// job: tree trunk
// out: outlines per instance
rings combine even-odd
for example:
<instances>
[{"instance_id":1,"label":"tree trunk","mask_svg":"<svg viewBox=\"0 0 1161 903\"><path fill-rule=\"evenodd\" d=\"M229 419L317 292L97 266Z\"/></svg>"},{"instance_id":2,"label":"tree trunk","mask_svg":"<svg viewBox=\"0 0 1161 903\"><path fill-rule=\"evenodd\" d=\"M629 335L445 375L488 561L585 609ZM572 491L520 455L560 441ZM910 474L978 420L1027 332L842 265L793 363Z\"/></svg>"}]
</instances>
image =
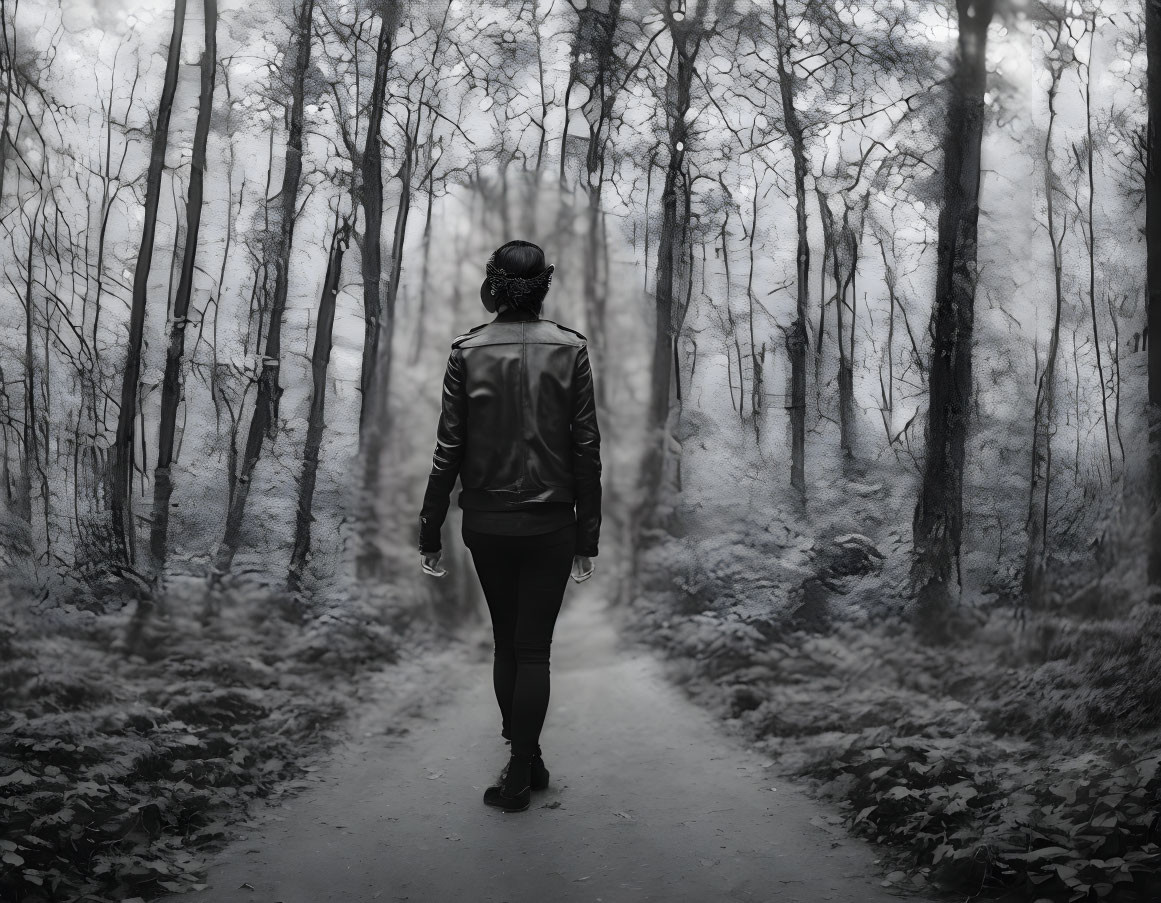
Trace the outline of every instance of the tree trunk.
<instances>
[{"instance_id":1,"label":"tree trunk","mask_svg":"<svg viewBox=\"0 0 1161 903\"><path fill-rule=\"evenodd\" d=\"M895 314L897 303L895 270L888 259L885 241L879 241L884 266L885 280L889 301L888 335L885 350L887 369L886 385L882 384L882 365L880 364L881 397L883 404L881 408L886 438L890 445L894 446L894 438L892 432L894 408L893 389L894 375L893 349L895 333Z\"/></svg>"},{"instance_id":2,"label":"tree trunk","mask_svg":"<svg viewBox=\"0 0 1161 903\"><path fill-rule=\"evenodd\" d=\"M669 108L669 157L661 199L662 216L657 251L657 266L654 290L655 302L655 325L652 361L649 415L650 439L643 467L646 489L643 500L649 512L656 506L663 479L666 440L665 433L671 405L671 387L674 363L674 327L676 258L680 253L678 192L683 189L683 165L687 136L686 116L690 105L690 90L699 40L694 40L691 54L689 33L677 25L671 28L674 47L667 78L666 97Z\"/></svg>"},{"instance_id":3,"label":"tree trunk","mask_svg":"<svg viewBox=\"0 0 1161 903\"><path fill-rule=\"evenodd\" d=\"M311 25L314 0L302 0L297 16L296 37L289 130L282 187L278 196L281 208L275 266L276 272L274 296L271 303L265 350L259 375L257 395L234 492L227 514L223 538L219 544L210 576L210 586L215 588L229 571L238 546L245 509L254 469L259 459L265 435L276 426L281 352L281 329L288 291L288 276L295 221L296 203L302 168L304 86L311 50Z\"/></svg>"},{"instance_id":4,"label":"tree trunk","mask_svg":"<svg viewBox=\"0 0 1161 903\"><path fill-rule=\"evenodd\" d=\"M917 593L919 622L930 638L942 638L953 582L959 583L962 524L962 481L972 379L972 336L977 275L977 245L986 70L985 66L987 31L994 12L994 0L957 0L959 31L958 55L950 91L944 139L944 198L938 226L937 275L932 327L933 345L922 481L913 521L912 583Z\"/></svg>"},{"instance_id":5,"label":"tree trunk","mask_svg":"<svg viewBox=\"0 0 1161 903\"><path fill-rule=\"evenodd\" d=\"M415 337L409 361L412 366L418 363L424 340L424 329L431 244L433 199L433 179L435 160L429 158L429 165L426 182L426 200L423 236L423 248L418 303L415 314L417 324ZM435 118L433 118L429 127L428 147L431 148L434 135Z\"/></svg>"},{"instance_id":6,"label":"tree trunk","mask_svg":"<svg viewBox=\"0 0 1161 903\"><path fill-rule=\"evenodd\" d=\"M360 505L363 514L359 517L360 549L356 564L357 577L363 580L379 580L384 576L382 554L380 544L378 507L382 493L379 488L383 456L388 432L389 399L395 317L409 210L411 206L413 168L421 118L417 109L414 134L411 130L410 115L405 131L404 157L398 173L401 183L394 229L385 308L385 328L378 352L379 358L374 367L374 380L365 396L369 421L363 433L363 495Z\"/></svg>"},{"instance_id":7,"label":"tree trunk","mask_svg":"<svg viewBox=\"0 0 1161 903\"><path fill-rule=\"evenodd\" d=\"M177 412L181 396L181 370L185 347L186 326L193 284L193 277L202 208L206 149L212 109L216 68L217 0L204 0L205 46L201 62L201 91L193 145L186 213L187 232L180 279L173 307L173 316L163 381L150 542L154 570L159 573L164 570L168 550L167 543L170 503L173 485L171 471Z\"/></svg>"},{"instance_id":8,"label":"tree trunk","mask_svg":"<svg viewBox=\"0 0 1161 903\"><path fill-rule=\"evenodd\" d=\"M854 425L853 369L855 320L855 276L857 264L857 240L849 224L849 205L844 211L843 223L832 251L837 294L836 303L836 323L837 337L836 346L839 352L838 386L839 400L840 449L844 469L853 461ZM844 310L848 308L847 299L849 294L851 301L849 306L850 318L850 338L847 346Z\"/></svg>"},{"instance_id":9,"label":"tree trunk","mask_svg":"<svg viewBox=\"0 0 1161 903\"><path fill-rule=\"evenodd\" d=\"M589 125L589 138L585 162L588 223L585 237L586 263L583 276L583 285L590 354L595 373L600 372L606 348L606 321L608 278L607 263L607 240L602 202L608 127L611 111L619 93L614 68L615 64L614 41L620 24L621 0L611 0L604 11L591 4L579 11L578 36L574 51L573 74L577 73L579 52L589 53L593 68L588 98L582 108ZM606 381L602 380L596 386L598 408L606 403ZM564 140L567 136L567 106L566 102L565 130L562 135L562 185L564 176Z\"/></svg>"},{"instance_id":10,"label":"tree trunk","mask_svg":"<svg viewBox=\"0 0 1161 903\"><path fill-rule=\"evenodd\" d=\"M35 316L34 276L33 271L34 232L43 206L42 202L29 226L29 235L26 262L24 302L25 315L24 372L23 385L24 391L23 452L20 462L17 509L20 517L28 526L28 534L31 549L32 528L32 478L33 468L38 466L39 454L39 444L37 434L37 415L34 336Z\"/></svg>"},{"instance_id":11,"label":"tree trunk","mask_svg":"<svg viewBox=\"0 0 1161 903\"><path fill-rule=\"evenodd\" d=\"M109 494L115 555L124 563L132 565L135 555L135 529L132 517L132 486L134 429L137 410L143 333L149 276L155 237L157 215L173 100L176 89L186 5L185 0L175 0L173 21L162 94L153 136L147 176L143 232L134 273L127 352L123 373L116 435L110 458L110 485Z\"/></svg>"},{"instance_id":12,"label":"tree trunk","mask_svg":"<svg viewBox=\"0 0 1161 903\"><path fill-rule=\"evenodd\" d=\"M385 335L382 342L380 367L383 367L374 390L380 394L379 407L383 407L389 394L393 357L393 339L396 323L396 316L409 214L412 204L414 166L422 115L422 106L415 109L416 122L413 131L405 131L404 157L398 174L401 184L401 191L398 201L391 253L391 266L388 278L385 312Z\"/></svg>"},{"instance_id":13,"label":"tree trunk","mask_svg":"<svg viewBox=\"0 0 1161 903\"><path fill-rule=\"evenodd\" d=\"M763 340L759 351L755 330L754 280L755 262L754 244L757 232L759 184L756 179L751 200L751 223L748 232L748 248L749 264L747 281L748 327L752 373L751 394L751 416L756 446L760 451L761 447L761 421L764 408L764 394L765 388L764 373L766 349L766 344ZM725 255L725 238L723 234L723 258Z\"/></svg>"},{"instance_id":14,"label":"tree trunk","mask_svg":"<svg viewBox=\"0 0 1161 903\"><path fill-rule=\"evenodd\" d=\"M1110 478L1115 479L1114 459L1111 441L1111 429L1108 406L1108 393L1104 376L1101 346L1098 324L1096 298L1096 238L1093 213L1095 194L1095 181L1093 145L1091 88L1092 84L1092 58L1095 42L1096 23L1095 18L1090 24L1089 62L1086 68L1085 101L1086 114L1088 191L1089 283L1089 295L1097 373L1102 397L1102 419L1106 441Z\"/></svg>"},{"instance_id":15,"label":"tree trunk","mask_svg":"<svg viewBox=\"0 0 1161 903\"><path fill-rule=\"evenodd\" d=\"M1051 161L1052 139L1056 114L1055 101L1062 71L1061 67L1054 66L1051 73L1052 79L1048 94L1049 119L1044 148L1045 180L1048 232L1051 246L1054 271L1055 309L1045 366L1039 377L1034 411L1031 476L1026 529L1028 537L1022 586L1024 597L1037 606L1043 601L1045 590L1052 453L1052 441L1056 384L1056 371L1063 300L1063 263L1061 257L1064 229L1057 240L1054 198L1056 180Z\"/></svg>"},{"instance_id":16,"label":"tree trunk","mask_svg":"<svg viewBox=\"0 0 1161 903\"><path fill-rule=\"evenodd\" d=\"M795 106L795 83L788 57L792 39L784 0L775 0L774 7L777 37L776 42L782 110L794 161L797 233L796 276L797 287L795 319L786 335L786 344L791 364L790 420L791 424L791 484L804 501L806 496L805 457L806 364L808 340L806 324L809 290L810 253L806 204L806 184L807 164L803 132Z\"/></svg>"},{"instance_id":17,"label":"tree trunk","mask_svg":"<svg viewBox=\"0 0 1161 903\"><path fill-rule=\"evenodd\" d=\"M583 269L583 295L589 338L589 351L594 372L600 372L606 345L607 275L603 270L605 255L604 213L601 207L601 187L598 183L589 194L588 221L585 237L585 265ZM606 380L601 380L596 384L597 408L603 408L606 400Z\"/></svg>"},{"instance_id":18,"label":"tree trunk","mask_svg":"<svg viewBox=\"0 0 1161 903\"><path fill-rule=\"evenodd\" d=\"M360 383L361 396L360 411L360 439L365 439L378 359L382 317L380 286L382 273L381 252L381 237L383 194L381 140L380 135L388 71L392 57L395 22L394 7L393 3L385 5L377 43L375 77L373 85L365 144L360 163L361 183L359 198L364 214L364 233L362 245L362 277L363 281L365 334Z\"/></svg>"},{"instance_id":19,"label":"tree trunk","mask_svg":"<svg viewBox=\"0 0 1161 903\"><path fill-rule=\"evenodd\" d=\"M822 412L822 361L825 342L826 314L830 300L826 294L827 265L830 261L832 275L838 272L837 243L833 216L826 195L816 182L815 191L819 207L823 241L820 266L818 327L814 337L814 347L813 351L815 386L816 408L820 416ZM838 304L838 295L841 283L836 282L834 301Z\"/></svg>"},{"instance_id":20,"label":"tree trunk","mask_svg":"<svg viewBox=\"0 0 1161 903\"><path fill-rule=\"evenodd\" d=\"M325 426L324 422L326 383L332 344L332 333L343 258L349 239L351 224L347 220L336 231L332 240L316 324L315 338L312 356L312 387L297 508L294 545L288 573L287 590L295 594L301 589L303 573L310 554L313 499L320 451Z\"/></svg>"},{"instance_id":21,"label":"tree trunk","mask_svg":"<svg viewBox=\"0 0 1161 903\"><path fill-rule=\"evenodd\" d=\"M0 122L0 201L4 196L4 192L9 143L7 139L11 114L11 102L17 79L17 69L10 55L10 49L14 43L14 36L10 37L8 29L8 13L5 0L0 0L0 52L2 50L3 68L6 73L3 113Z\"/></svg>"},{"instance_id":22,"label":"tree trunk","mask_svg":"<svg viewBox=\"0 0 1161 903\"><path fill-rule=\"evenodd\" d=\"M1150 446L1152 533L1149 556L1149 578L1155 592L1153 599L1161 603L1161 157L1156 151L1159 147L1158 130L1161 126L1161 0L1146 0L1146 21L1148 109L1146 192L1147 287L1148 295L1147 322L1149 335L1148 350L1148 366Z\"/></svg>"}]
</instances>

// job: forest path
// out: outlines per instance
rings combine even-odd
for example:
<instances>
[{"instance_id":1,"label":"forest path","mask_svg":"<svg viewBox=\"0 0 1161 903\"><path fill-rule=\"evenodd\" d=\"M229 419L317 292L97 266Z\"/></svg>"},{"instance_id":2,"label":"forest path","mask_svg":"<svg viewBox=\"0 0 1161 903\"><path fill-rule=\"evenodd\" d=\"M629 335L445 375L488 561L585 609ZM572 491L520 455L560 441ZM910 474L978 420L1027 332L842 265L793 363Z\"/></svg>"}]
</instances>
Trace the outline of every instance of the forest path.
<instances>
[{"instance_id":1,"label":"forest path","mask_svg":"<svg viewBox=\"0 0 1161 903\"><path fill-rule=\"evenodd\" d=\"M348 722L349 736L322 759L308 788L288 799L262 805L248 828L210 863L207 889L167 900L268 903L411 901L415 903L542 903L546 901L621 903L716 903L722 901L877 903L890 899L870 848L824 821L831 811L773 773L769 761L725 733L719 723L663 677L661 664L648 650L620 641L596 580L570 585L554 637L551 702L541 741L552 781L525 812L507 813L483 805L482 795L508 758L490 678L490 629L484 643L453 648L383 671L371 696Z\"/></svg>"}]
</instances>

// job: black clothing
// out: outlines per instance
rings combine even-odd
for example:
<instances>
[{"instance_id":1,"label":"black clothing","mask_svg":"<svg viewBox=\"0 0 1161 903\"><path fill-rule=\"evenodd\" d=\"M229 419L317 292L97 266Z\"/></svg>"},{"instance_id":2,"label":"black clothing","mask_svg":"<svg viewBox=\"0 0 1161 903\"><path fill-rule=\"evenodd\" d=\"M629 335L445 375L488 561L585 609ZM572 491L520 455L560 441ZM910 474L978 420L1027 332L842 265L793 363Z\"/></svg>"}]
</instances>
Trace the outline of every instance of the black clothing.
<instances>
[{"instance_id":1,"label":"black clothing","mask_svg":"<svg viewBox=\"0 0 1161 903\"><path fill-rule=\"evenodd\" d=\"M600 439L586 337L528 311L508 309L453 341L445 375L433 464L420 515L419 550L425 554L441 550L440 533L457 475L461 484L459 506L466 512L512 512L551 502L576 506L577 553L596 557L601 522Z\"/></svg>"},{"instance_id":2,"label":"black clothing","mask_svg":"<svg viewBox=\"0 0 1161 903\"><path fill-rule=\"evenodd\" d=\"M473 531L502 535L534 535L553 531L577 522L574 507L571 503L542 502L532 504L526 509L499 512L464 509L462 526Z\"/></svg>"},{"instance_id":3,"label":"black clothing","mask_svg":"<svg viewBox=\"0 0 1161 903\"><path fill-rule=\"evenodd\" d=\"M493 684L502 717L503 733L512 738L512 755L529 756L540 751L538 741L548 707L550 692L550 653L552 637L576 550L577 525L570 525L553 532L531 536L502 536L461 529L461 535L471 554L487 602L493 627L494 647Z\"/></svg>"}]
</instances>

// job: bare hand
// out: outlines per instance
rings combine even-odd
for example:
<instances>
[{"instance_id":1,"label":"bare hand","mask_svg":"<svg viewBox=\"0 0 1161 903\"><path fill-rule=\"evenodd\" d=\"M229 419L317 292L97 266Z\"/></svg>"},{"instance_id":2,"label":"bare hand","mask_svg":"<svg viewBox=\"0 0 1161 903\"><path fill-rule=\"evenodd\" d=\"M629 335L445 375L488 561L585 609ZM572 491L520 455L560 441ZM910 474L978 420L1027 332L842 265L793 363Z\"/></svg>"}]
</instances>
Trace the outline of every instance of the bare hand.
<instances>
[{"instance_id":1,"label":"bare hand","mask_svg":"<svg viewBox=\"0 0 1161 903\"><path fill-rule=\"evenodd\" d=\"M590 557L577 555L573 559L572 567L570 577L577 583L583 582L591 577L594 571L594 565Z\"/></svg>"},{"instance_id":2,"label":"bare hand","mask_svg":"<svg viewBox=\"0 0 1161 903\"><path fill-rule=\"evenodd\" d=\"M421 563L424 573L434 577L442 577L447 574L447 570L439 565L442 552L436 552L434 553L421 553Z\"/></svg>"}]
</instances>

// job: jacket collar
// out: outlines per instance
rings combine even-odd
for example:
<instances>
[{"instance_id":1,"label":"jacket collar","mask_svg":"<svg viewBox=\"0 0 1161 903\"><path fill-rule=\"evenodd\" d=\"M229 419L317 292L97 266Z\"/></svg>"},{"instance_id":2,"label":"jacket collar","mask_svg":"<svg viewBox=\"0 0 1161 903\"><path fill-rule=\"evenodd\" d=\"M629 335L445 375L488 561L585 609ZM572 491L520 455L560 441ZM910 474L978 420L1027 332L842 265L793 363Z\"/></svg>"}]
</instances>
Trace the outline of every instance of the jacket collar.
<instances>
[{"instance_id":1,"label":"jacket collar","mask_svg":"<svg viewBox=\"0 0 1161 903\"><path fill-rule=\"evenodd\" d=\"M538 315L534 313L524 311L513 307L510 307L497 314L492 322L508 322L525 320L526 321L532 321L540 319Z\"/></svg>"}]
</instances>

